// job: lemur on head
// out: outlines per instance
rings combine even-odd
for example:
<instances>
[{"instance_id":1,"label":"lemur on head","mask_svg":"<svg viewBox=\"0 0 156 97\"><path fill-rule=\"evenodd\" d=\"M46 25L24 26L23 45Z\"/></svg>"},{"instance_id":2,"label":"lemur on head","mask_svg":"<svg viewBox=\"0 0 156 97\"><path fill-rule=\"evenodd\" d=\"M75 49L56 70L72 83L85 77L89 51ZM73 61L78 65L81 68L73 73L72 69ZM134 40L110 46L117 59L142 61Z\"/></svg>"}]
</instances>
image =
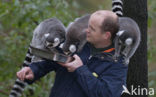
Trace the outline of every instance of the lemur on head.
<instances>
[{"instance_id":1,"label":"lemur on head","mask_svg":"<svg viewBox=\"0 0 156 97\"><path fill-rule=\"evenodd\" d=\"M90 14L86 14L88 15L85 15L79 18L75 19L75 21L70 24L67 28L66 33L66 38L65 42L64 42L62 47L61 47L66 54L71 54L75 52L80 52L85 44L86 42L86 31L85 31L88 27L88 23L90 16Z\"/></svg>"},{"instance_id":2,"label":"lemur on head","mask_svg":"<svg viewBox=\"0 0 156 97\"><path fill-rule=\"evenodd\" d=\"M50 50L57 46L64 41L65 37L65 28L63 24L58 19L54 18L50 18L50 19L45 20L38 25L35 29L33 33L33 38L30 45L34 47L46 50ZM10 97L20 97L22 94L27 83L19 80L20 79L16 79L15 83L13 87L9 96ZM23 65L23 67L28 66L33 62L39 61L42 60L42 59L35 56L31 53L31 48L29 47L28 51L25 58Z\"/></svg>"},{"instance_id":3,"label":"lemur on head","mask_svg":"<svg viewBox=\"0 0 156 97\"><path fill-rule=\"evenodd\" d=\"M133 55L138 47L140 43L140 39L141 35L140 36L140 31L139 27L135 21L130 18L126 17L122 17L123 15L123 10L122 8L123 4L121 0L112 0L112 11L116 13L119 17L119 31L116 35L114 42L115 46L115 52L114 57L116 61L118 57L122 55L124 56L124 63L127 64L129 63L129 60Z\"/></svg>"}]
</instances>

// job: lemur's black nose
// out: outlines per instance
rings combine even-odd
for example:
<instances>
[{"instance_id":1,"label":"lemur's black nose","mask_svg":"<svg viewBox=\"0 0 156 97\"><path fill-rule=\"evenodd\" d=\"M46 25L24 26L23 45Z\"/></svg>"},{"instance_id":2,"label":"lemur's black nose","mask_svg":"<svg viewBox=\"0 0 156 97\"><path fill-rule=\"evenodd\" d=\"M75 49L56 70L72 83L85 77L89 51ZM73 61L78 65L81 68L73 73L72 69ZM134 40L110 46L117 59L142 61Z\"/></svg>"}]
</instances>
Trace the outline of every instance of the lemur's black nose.
<instances>
[{"instance_id":1,"label":"lemur's black nose","mask_svg":"<svg viewBox=\"0 0 156 97\"><path fill-rule=\"evenodd\" d=\"M64 54L69 55L72 53L70 51L66 51L66 53L64 50Z\"/></svg>"},{"instance_id":2,"label":"lemur's black nose","mask_svg":"<svg viewBox=\"0 0 156 97\"><path fill-rule=\"evenodd\" d=\"M53 43L46 41L46 47L50 48L53 47Z\"/></svg>"}]
</instances>

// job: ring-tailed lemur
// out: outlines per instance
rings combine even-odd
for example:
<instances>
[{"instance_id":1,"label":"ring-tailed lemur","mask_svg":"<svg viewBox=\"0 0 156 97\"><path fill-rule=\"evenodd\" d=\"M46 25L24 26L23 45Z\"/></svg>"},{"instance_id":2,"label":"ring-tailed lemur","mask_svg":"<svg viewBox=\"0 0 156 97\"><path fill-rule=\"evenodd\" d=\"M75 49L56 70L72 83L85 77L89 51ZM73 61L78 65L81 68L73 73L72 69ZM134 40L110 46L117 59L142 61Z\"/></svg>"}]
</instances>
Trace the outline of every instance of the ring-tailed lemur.
<instances>
[{"instance_id":1,"label":"ring-tailed lemur","mask_svg":"<svg viewBox=\"0 0 156 97\"><path fill-rule=\"evenodd\" d=\"M85 45L86 41L86 31L85 31L88 27L88 23L90 16L90 14L86 14L88 15L85 15L79 18L75 19L75 21L70 24L67 28L66 33L66 39L64 43L62 48L64 52L67 52L67 54L71 54L75 52L80 52L84 45Z\"/></svg>"},{"instance_id":2,"label":"ring-tailed lemur","mask_svg":"<svg viewBox=\"0 0 156 97\"><path fill-rule=\"evenodd\" d=\"M119 19L120 28L119 31L116 35L115 42L115 59L116 59L121 55L123 55L125 65L126 64L130 63L129 62L129 60L133 55L138 47L140 43L140 31L139 27L136 22L132 19L127 17L122 17L120 18Z\"/></svg>"},{"instance_id":3,"label":"ring-tailed lemur","mask_svg":"<svg viewBox=\"0 0 156 97\"><path fill-rule=\"evenodd\" d=\"M50 18L50 19L45 20L38 25L35 29L33 33L33 37L31 42L31 46L32 46L42 49L48 50L52 49L57 46L65 40L65 28L63 24L58 19L54 18ZM10 97L19 97L21 96L23 91L24 91L24 89L27 84L26 82L22 81L21 82L18 78L15 82L15 83L13 87L9 96ZM32 53L31 52L30 46L29 48L25 58L23 65L23 67L28 66L29 66L29 64L33 62L42 60L42 59L35 56L34 57Z\"/></svg>"},{"instance_id":4,"label":"ring-tailed lemur","mask_svg":"<svg viewBox=\"0 0 156 97\"><path fill-rule=\"evenodd\" d=\"M116 61L117 59L120 55L123 55L124 57L124 63L127 64L129 63L129 60L133 55L138 47L138 46L140 42L140 30L136 22L130 18L126 17L122 17L123 15L123 2L120 0L112 0L112 11L118 15L119 17L119 27L120 25L119 31L116 35L116 37L114 41L115 47L115 53L114 57Z\"/></svg>"}]
</instances>

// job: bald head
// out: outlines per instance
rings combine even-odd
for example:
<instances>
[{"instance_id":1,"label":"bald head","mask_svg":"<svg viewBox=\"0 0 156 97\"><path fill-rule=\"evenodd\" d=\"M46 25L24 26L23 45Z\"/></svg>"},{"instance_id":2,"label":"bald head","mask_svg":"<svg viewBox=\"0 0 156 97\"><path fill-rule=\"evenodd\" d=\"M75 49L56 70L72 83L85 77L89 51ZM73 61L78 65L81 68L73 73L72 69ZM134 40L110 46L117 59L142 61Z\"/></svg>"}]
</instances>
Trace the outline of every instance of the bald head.
<instances>
[{"instance_id":1,"label":"bald head","mask_svg":"<svg viewBox=\"0 0 156 97\"><path fill-rule=\"evenodd\" d=\"M106 18L104 17L110 17L114 19L117 19L118 17L114 12L106 10L100 10L95 12L91 15L94 16L96 15L99 16Z\"/></svg>"},{"instance_id":2,"label":"bald head","mask_svg":"<svg viewBox=\"0 0 156 97\"><path fill-rule=\"evenodd\" d=\"M92 14L90 19L95 19L93 20L98 21L98 24L101 29L102 34L103 33L107 31L109 31L111 34L111 39L113 40L119 28L118 21L118 16L114 13L111 11L104 10L101 10L97 11Z\"/></svg>"}]
</instances>

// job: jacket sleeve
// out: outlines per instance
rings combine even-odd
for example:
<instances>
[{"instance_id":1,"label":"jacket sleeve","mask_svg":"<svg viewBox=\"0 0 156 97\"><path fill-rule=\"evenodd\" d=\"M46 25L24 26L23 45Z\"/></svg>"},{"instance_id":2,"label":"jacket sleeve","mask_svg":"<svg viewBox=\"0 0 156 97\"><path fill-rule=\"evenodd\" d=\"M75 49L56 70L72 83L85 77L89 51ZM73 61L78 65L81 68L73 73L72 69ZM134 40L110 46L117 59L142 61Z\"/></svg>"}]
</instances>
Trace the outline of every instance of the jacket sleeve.
<instances>
[{"instance_id":1,"label":"jacket sleeve","mask_svg":"<svg viewBox=\"0 0 156 97\"><path fill-rule=\"evenodd\" d=\"M76 79L78 83L82 88L84 92L85 92L88 97L120 97L123 90L123 86L126 80L127 68L121 68L124 70L122 70L118 68L110 68L108 73L108 70L107 73L105 71L98 77L93 76L92 72L90 71L86 65L84 65L80 67L73 73L75 73ZM117 65L119 64L114 64ZM102 63L101 65L103 65Z\"/></svg>"},{"instance_id":2,"label":"jacket sleeve","mask_svg":"<svg viewBox=\"0 0 156 97\"><path fill-rule=\"evenodd\" d=\"M34 79L30 81L31 80L26 80L26 83L27 81L30 85L31 84L36 80L40 78L45 75L51 71L56 71L57 69L60 65L53 61L47 60L44 61L36 62L29 65L29 66L34 74Z\"/></svg>"}]
</instances>

